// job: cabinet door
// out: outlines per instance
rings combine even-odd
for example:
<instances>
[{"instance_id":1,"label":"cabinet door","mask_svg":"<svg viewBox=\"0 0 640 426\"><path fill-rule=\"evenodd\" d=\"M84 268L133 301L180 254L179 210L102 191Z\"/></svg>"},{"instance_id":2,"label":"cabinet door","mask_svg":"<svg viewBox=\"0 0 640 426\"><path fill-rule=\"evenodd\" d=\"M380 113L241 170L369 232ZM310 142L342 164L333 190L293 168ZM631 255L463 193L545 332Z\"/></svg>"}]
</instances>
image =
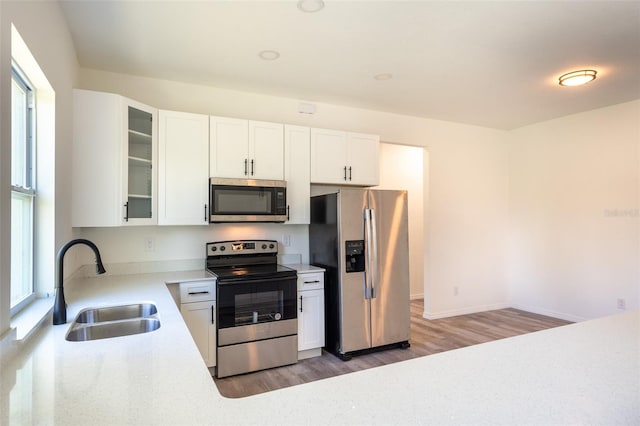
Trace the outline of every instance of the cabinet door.
<instances>
[{"instance_id":1,"label":"cabinet door","mask_svg":"<svg viewBox=\"0 0 640 426\"><path fill-rule=\"evenodd\" d=\"M298 292L298 349L299 351L323 347L325 342L324 327L324 289L310 290Z\"/></svg>"},{"instance_id":2,"label":"cabinet door","mask_svg":"<svg viewBox=\"0 0 640 426\"><path fill-rule=\"evenodd\" d=\"M249 178L254 179L284 180L284 156L283 125L276 123L249 121Z\"/></svg>"},{"instance_id":3,"label":"cabinet door","mask_svg":"<svg viewBox=\"0 0 640 426\"><path fill-rule=\"evenodd\" d=\"M289 125L284 125L285 154L285 173L284 178L287 184L288 219L286 224L310 224L310 173L309 169L310 157L310 128L304 127Z\"/></svg>"},{"instance_id":4,"label":"cabinet door","mask_svg":"<svg viewBox=\"0 0 640 426\"><path fill-rule=\"evenodd\" d=\"M375 186L379 185L379 136L355 133L349 133L347 147L348 169L348 179L350 184L364 186Z\"/></svg>"},{"instance_id":5,"label":"cabinet door","mask_svg":"<svg viewBox=\"0 0 640 426\"><path fill-rule=\"evenodd\" d=\"M248 179L249 165L248 132L248 120L219 117L210 117L210 177L238 178Z\"/></svg>"},{"instance_id":6,"label":"cabinet door","mask_svg":"<svg viewBox=\"0 0 640 426\"><path fill-rule=\"evenodd\" d=\"M310 178L312 183L325 183L342 184L346 183L346 169L347 165L346 150L347 137L345 132L322 129L311 129L311 155Z\"/></svg>"},{"instance_id":7,"label":"cabinet door","mask_svg":"<svg viewBox=\"0 0 640 426\"><path fill-rule=\"evenodd\" d=\"M137 102L125 98L124 112L126 125L125 148L126 154L124 172L125 180L124 225L157 225L157 172L156 168L158 155L157 148L157 133L156 129L157 117L157 110Z\"/></svg>"},{"instance_id":8,"label":"cabinet door","mask_svg":"<svg viewBox=\"0 0 640 426\"><path fill-rule=\"evenodd\" d=\"M157 133L156 129L157 109L113 94L75 89L74 94L74 114L73 168L72 227L95 227L133 225L157 225Z\"/></svg>"},{"instance_id":9,"label":"cabinet door","mask_svg":"<svg viewBox=\"0 0 640 426\"><path fill-rule=\"evenodd\" d=\"M197 225L208 224L207 210L208 206L209 148L209 117L205 115L168 111L159 111L159 165L158 224L163 225Z\"/></svg>"},{"instance_id":10,"label":"cabinet door","mask_svg":"<svg viewBox=\"0 0 640 426\"><path fill-rule=\"evenodd\" d=\"M72 227L100 227L121 225L123 218L123 174L121 168L124 155L122 151L122 99L119 95L76 89L74 93L73 128L72 197Z\"/></svg>"},{"instance_id":11,"label":"cabinet door","mask_svg":"<svg viewBox=\"0 0 640 426\"><path fill-rule=\"evenodd\" d=\"M215 315L215 301L188 303L181 305L181 313L186 324L208 368L216 366L216 338Z\"/></svg>"}]
</instances>

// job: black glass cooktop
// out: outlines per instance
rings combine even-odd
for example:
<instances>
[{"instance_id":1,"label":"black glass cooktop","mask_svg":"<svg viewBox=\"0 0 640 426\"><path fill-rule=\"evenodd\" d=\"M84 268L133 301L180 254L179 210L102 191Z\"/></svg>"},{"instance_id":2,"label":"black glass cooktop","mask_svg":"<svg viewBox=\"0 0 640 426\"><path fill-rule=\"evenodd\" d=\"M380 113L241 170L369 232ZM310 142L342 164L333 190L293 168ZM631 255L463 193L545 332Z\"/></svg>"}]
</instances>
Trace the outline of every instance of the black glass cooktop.
<instances>
[{"instance_id":1,"label":"black glass cooktop","mask_svg":"<svg viewBox=\"0 0 640 426\"><path fill-rule=\"evenodd\" d=\"M297 275L296 271L290 268L276 264L267 264L263 265L253 265L225 267L216 266L207 268L212 274L218 278L218 284L225 284L220 281L229 280L249 279L274 278L284 278Z\"/></svg>"}]
</instances>

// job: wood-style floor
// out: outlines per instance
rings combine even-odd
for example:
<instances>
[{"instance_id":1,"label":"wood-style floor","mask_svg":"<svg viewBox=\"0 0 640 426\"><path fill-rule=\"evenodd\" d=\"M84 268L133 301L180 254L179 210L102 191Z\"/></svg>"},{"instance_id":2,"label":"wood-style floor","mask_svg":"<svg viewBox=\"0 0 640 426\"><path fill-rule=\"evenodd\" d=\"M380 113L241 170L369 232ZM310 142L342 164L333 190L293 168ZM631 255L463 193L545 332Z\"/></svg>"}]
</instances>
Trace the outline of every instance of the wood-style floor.
<instances>
[{"instance_id":1,"label":"wood-style floor","mask_svg":"<svg viewBox=\"0 0 640 426\"><path fill-rule=\"evenodd\" d=\"M410 349L393 349L353 357L350 361L345 362L324 351L322 356L300 361L296 364L247 374L220 379L214 378L215 383L223 396L233 398L243 397L339 375L414 358L486 342L569 324L570 322L514 309L504 309L433 320L422 319L423 300L413 300L411 304L411 326Z\"/></svg>"}]
</instances>

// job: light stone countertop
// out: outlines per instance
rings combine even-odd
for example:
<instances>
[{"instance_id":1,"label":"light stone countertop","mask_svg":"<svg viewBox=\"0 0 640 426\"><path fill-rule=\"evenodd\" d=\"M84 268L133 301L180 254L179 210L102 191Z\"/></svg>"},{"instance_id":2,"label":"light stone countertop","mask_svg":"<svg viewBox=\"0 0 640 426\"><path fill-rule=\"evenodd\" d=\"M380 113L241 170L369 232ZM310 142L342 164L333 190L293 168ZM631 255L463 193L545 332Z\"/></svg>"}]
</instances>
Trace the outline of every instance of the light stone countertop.
<instances>
[{"instance_id":1,"label":"light stone countertop","mask_svg":"<svg viewBox=\"0 0 640 426\"><path fill-rule=\"evenodd\" d=\"M307 264L285 264L282 266L285 266L295 270L299 273L325 272L324 271L326 270L323 268Z\"/></svg>"},{"instance_id":2,"label":"light stone countertop","mask_svg":"<svg viewBox=\"0 0 640 426\"><path fill-rule=\"evenodd\" d=\"M204 271L184 272L92 277L82 280L66 292L70 321L81 308L103 304L149 301L157 304L162 325L158 330L149 333L87 342L68 342L63 339L69 325L46 325L20 353L3 365L0 375L0 425L42 424L85 425L257 424L261 425L354 424L537 424L640 424L640 312L631 312L451 351L239 399L227 399L220 395L164 283L207 278Z\"/></svg>"}]
</instances>

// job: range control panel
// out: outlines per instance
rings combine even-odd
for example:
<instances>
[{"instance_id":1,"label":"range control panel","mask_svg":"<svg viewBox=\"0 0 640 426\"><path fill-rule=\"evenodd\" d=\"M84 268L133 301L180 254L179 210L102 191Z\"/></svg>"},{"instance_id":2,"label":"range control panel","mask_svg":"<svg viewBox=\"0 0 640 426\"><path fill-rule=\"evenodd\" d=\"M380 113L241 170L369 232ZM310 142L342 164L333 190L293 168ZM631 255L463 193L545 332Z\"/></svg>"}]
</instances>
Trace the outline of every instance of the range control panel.
<instances>
[{"instance_id":1,"label":"range control panel","mask_svg":"<svg viewBox=\"0 0 640 426\"><path fill-rule=\"evenodd\" d=\"M211 242L206 244L207 256L217 256L263 254L277 254L278 250L278 243L274 240L237 240L235 241L231 241Z\"/></svg>"}]
</instances>

